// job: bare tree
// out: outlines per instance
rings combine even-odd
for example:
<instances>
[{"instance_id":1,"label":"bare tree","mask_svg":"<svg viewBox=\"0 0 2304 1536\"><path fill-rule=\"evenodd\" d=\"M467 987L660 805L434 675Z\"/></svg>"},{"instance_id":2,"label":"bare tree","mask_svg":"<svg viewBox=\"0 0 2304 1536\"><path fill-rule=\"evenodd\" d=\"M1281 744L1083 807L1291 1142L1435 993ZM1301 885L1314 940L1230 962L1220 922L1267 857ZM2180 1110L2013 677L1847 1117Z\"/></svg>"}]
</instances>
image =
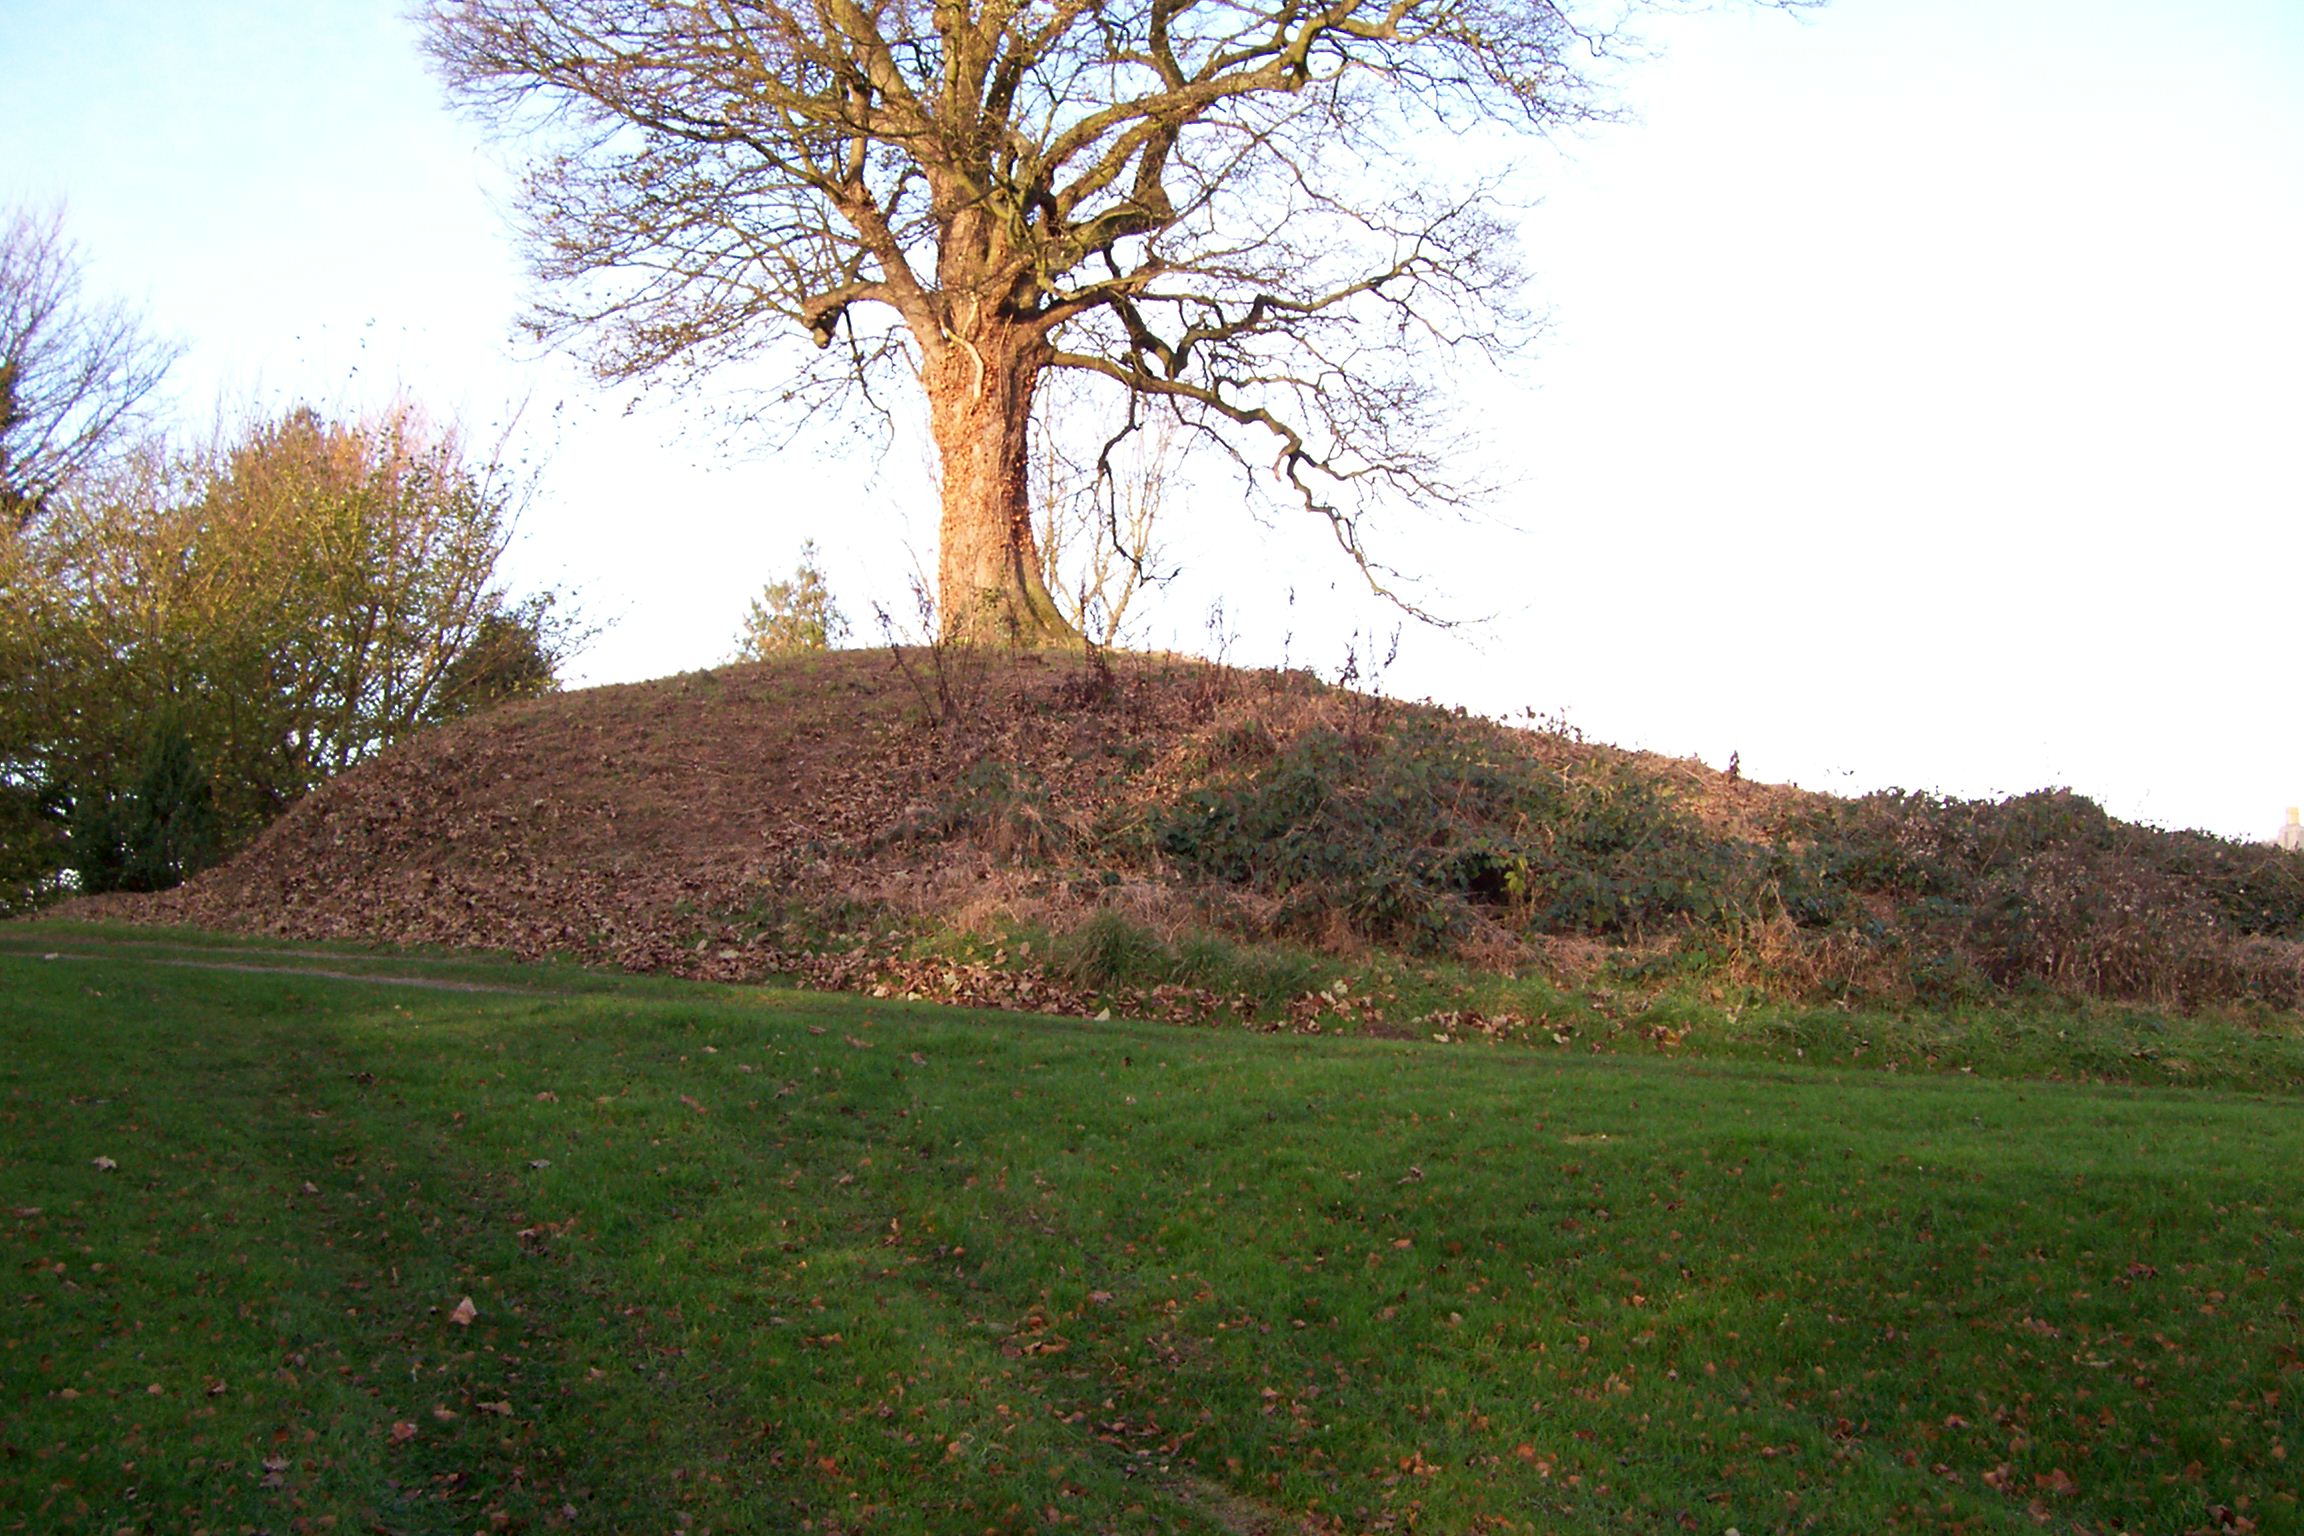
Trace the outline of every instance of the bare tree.
<instances>
[{"instance_id":1,"label":"bare tree","mask_svg":"<svg viewBox=\"0 0 2304 1536\"><path fill-rule=\"evenodd\" d=\"M1039 392L1031 446L1031 495L1035 510L1034 531L1046 586L1067 622L1098 645L1113 646L1123 635L1135 600L1147 587L1162 580L1159 526L1181 468L1182 422L1164 401L1142 409L1150 421L1132 433L1115 434L1092 418L1083 419L1061 380ZM1078 451L1083 423L1093 438L1088 453Z\"/></svg>"},{"instance_id":2,"label":"bare tree","mask_svg":"<svg viewBox=\"0 0 2304 1536\"><path fill-rule=\"evenodd\" d=\"M918 377L941 460L940 607L946 634L1060 637L1071 630L1046 590L1029 515L1027 443L1034 393L1046 369L1067 368L1180 410L1190 432L1225 446L1257 482L1321 519L1378 590L1390 590L1362 538L1362 516L1389 495L1453 501L1460 492L1438 409L1447 353L1516 342L1515 272L1489 185L1461 185L1427 151L1483 123L1543 132L1596 114L1590 61L1612 41L1554 0L431 0L430 46L452 86L503 132L545 136L522 199L536 267L548 291L534 319L544 336L582 341L603 378L692 377L807 333L823 352L793 368L774 398L804 415Z\"/></svg>"},{"instance_id":3,"label":"bare tree","mask_svg":"<svg viewBox=\"0 0 2304 1536\"><path fill-rule=\"evenodd\" d=\"M62 233L60 214L17 208L0 217L0 514L20 526L37 517L62 486L135 438L146 425L143 408L182 348L147 337L137 316L119 303L91 301L83 295L81 255Z\"/></svg>"}]
</instances>

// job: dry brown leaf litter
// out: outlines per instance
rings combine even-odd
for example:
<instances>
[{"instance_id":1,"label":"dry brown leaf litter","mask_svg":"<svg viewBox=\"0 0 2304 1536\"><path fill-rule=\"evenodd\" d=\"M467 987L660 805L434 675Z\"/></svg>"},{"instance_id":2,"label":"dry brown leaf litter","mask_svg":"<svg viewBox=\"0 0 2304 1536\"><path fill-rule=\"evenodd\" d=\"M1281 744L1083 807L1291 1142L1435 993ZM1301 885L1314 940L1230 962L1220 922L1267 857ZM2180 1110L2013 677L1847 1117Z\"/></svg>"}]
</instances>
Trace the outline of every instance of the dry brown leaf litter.
<instances>
[{"instance_id":1,"label":"dry brown leaf litter","mask_svg":"<svg viewBox=\"0 0 2304 1536\"><path fill-rule=\"evenodd\" d=\"M924 661L878 651L837 653L561 694L427 731L306 797L231 862L172 892L80 902L82 914L280 937L494 950L726 982L794 974L811 987L1085 1017L1113 1005L1134 1016L1198 1023L1247 1017L1249 1000L1176 985L1094 995L1012 955L999 964L907 956L895 932L819 949L787 948L748 911L873 909L983 931L1006 919L1066 929L1106 910L1170 935L1215 916L1234 931L1256 931L1257 898L1120 870L1088 882L1050 870L1049 851L1119 808L1163 802L1204 779L1212 745L1252 723L1282 744L1310 727L1358 728L1399 705L1324 686L1307 676L1129 656L1103 675L1076 657L1024 654L978 670L953 718L924 681ZM1571 777L1631 761L1709 825L1755 836L1816 796L1719 774L1702 765L1474 721L1467 724ZM987 825L920 831L954 803L969 769L992 762L1031 778L1037 807ZM1308 993L1277 1027L1315 1030L1374 1012L1369 1000ZM1565 940L1546 956L1571 971L1595 960Z\"/></svg>"}]
</instances>

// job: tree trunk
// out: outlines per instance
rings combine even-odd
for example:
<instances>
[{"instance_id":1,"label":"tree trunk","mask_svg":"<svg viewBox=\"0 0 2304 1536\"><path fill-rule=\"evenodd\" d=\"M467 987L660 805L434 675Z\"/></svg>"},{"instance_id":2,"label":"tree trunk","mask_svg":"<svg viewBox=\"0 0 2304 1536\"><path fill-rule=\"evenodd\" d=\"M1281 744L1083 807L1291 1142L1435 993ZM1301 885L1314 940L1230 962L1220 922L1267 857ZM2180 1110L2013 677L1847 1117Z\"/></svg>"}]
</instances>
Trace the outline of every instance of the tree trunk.
<instances>
[{"instance_id":1,"label":"tree trunk","mask_svg":"<svg viewBox=\"0 0 2304 1536\"><path fill-rule=\"evenodd\" d=\"M1031 404L1041 366L1039 337L1021 329L986 326L973 339L951 338L927 369L926 386L942 474L938 604L942 637L973 644L991 643L1036 646L1068 643L1080 637L1047 593L1032 527L1027 468Z\"/></svg>"}]
</instances>

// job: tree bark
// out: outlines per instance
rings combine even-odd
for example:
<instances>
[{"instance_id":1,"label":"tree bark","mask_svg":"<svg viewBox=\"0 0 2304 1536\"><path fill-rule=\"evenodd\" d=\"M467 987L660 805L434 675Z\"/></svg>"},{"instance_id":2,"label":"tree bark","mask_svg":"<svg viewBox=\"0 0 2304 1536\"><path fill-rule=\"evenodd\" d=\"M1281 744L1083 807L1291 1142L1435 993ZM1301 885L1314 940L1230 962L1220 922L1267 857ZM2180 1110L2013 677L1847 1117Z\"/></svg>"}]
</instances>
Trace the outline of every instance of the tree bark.
<instances>
[{"instance_id":1,"label":"tree bark","mask_svg":"<svg viewBox=\"0 0 2304 1536\"><path fill-rule=\"evenodd\" d=\"M942 637L967 643L1041 646L1068 643L1080 639L1046 591L1032 526L1027 469L1031 407L1046 343L1025 327L982 326L973 337L949 336L929 365L924 378L942 474L938 605Z\"/></svg>"}]
</instances>

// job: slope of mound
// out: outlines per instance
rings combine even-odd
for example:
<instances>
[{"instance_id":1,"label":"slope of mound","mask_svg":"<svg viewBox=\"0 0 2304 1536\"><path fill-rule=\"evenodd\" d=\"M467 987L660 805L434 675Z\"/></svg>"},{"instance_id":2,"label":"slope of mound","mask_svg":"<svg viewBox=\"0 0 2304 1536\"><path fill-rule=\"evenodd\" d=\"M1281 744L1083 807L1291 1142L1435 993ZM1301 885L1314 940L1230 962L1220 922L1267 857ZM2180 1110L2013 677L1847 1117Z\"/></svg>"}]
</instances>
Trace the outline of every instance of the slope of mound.
<instances>
[{"instance_id":1,"label":"slope of mound","mask_svg":"<svg viewBox=\"0 0 2304 1536\"><path fill-rule=\"evenodd\" d=\"M300 802L235 859L173 892L82 903L98 912L311 939L338 938L585 954L639 967L682 964L713 915L861 901L972 918L1118 906L1152 922L1183 915L1156 870L1095 870L1089 882L1052 878L1101 826L1207 780L1221 760L1317 731L1365 731L1416 712L1569 769L1638 761L1726 826L1744 825L1796 792L1729 783L1706 768L1487 725L1326 687L1304 674L1244 673L1192 663L1131 659L1109 673L1070 658L1027 654L938 679L931 658L845 652L555 695L440 727L398 746ZM757 964L713 964L715 974L749 974Z\"/></svg>"},{"instance_id":2,"label":"slope of mound","mask_svg":"<svg viewBox=\"0 0 2304 1536\"><path fill-rule=\"evenodd\" d=\"M2126 825L2064 791L1987 804L1890 794L1854 801L1732 779L1708 768L1329 687L1310 677L1149 658L961 655L838 653L559 695L426 732L311 795L230 863L169 894L82 904L112 915L282 936L482 947L740 980L794 970L826 984L904 986L905 931L1074 932L1102 922L1169 939L1204 930L1333 950L1384 949L1526 968L1572 950L1790 991L1942 997L2037 981L2071 992L2189 1002L2245 996L2292 1007L2304 990L2304 860L2262 848ZM1022 963L955 989L973 999L1067 1010L1098 1001Z\"/></svg>"}]
</instances>

